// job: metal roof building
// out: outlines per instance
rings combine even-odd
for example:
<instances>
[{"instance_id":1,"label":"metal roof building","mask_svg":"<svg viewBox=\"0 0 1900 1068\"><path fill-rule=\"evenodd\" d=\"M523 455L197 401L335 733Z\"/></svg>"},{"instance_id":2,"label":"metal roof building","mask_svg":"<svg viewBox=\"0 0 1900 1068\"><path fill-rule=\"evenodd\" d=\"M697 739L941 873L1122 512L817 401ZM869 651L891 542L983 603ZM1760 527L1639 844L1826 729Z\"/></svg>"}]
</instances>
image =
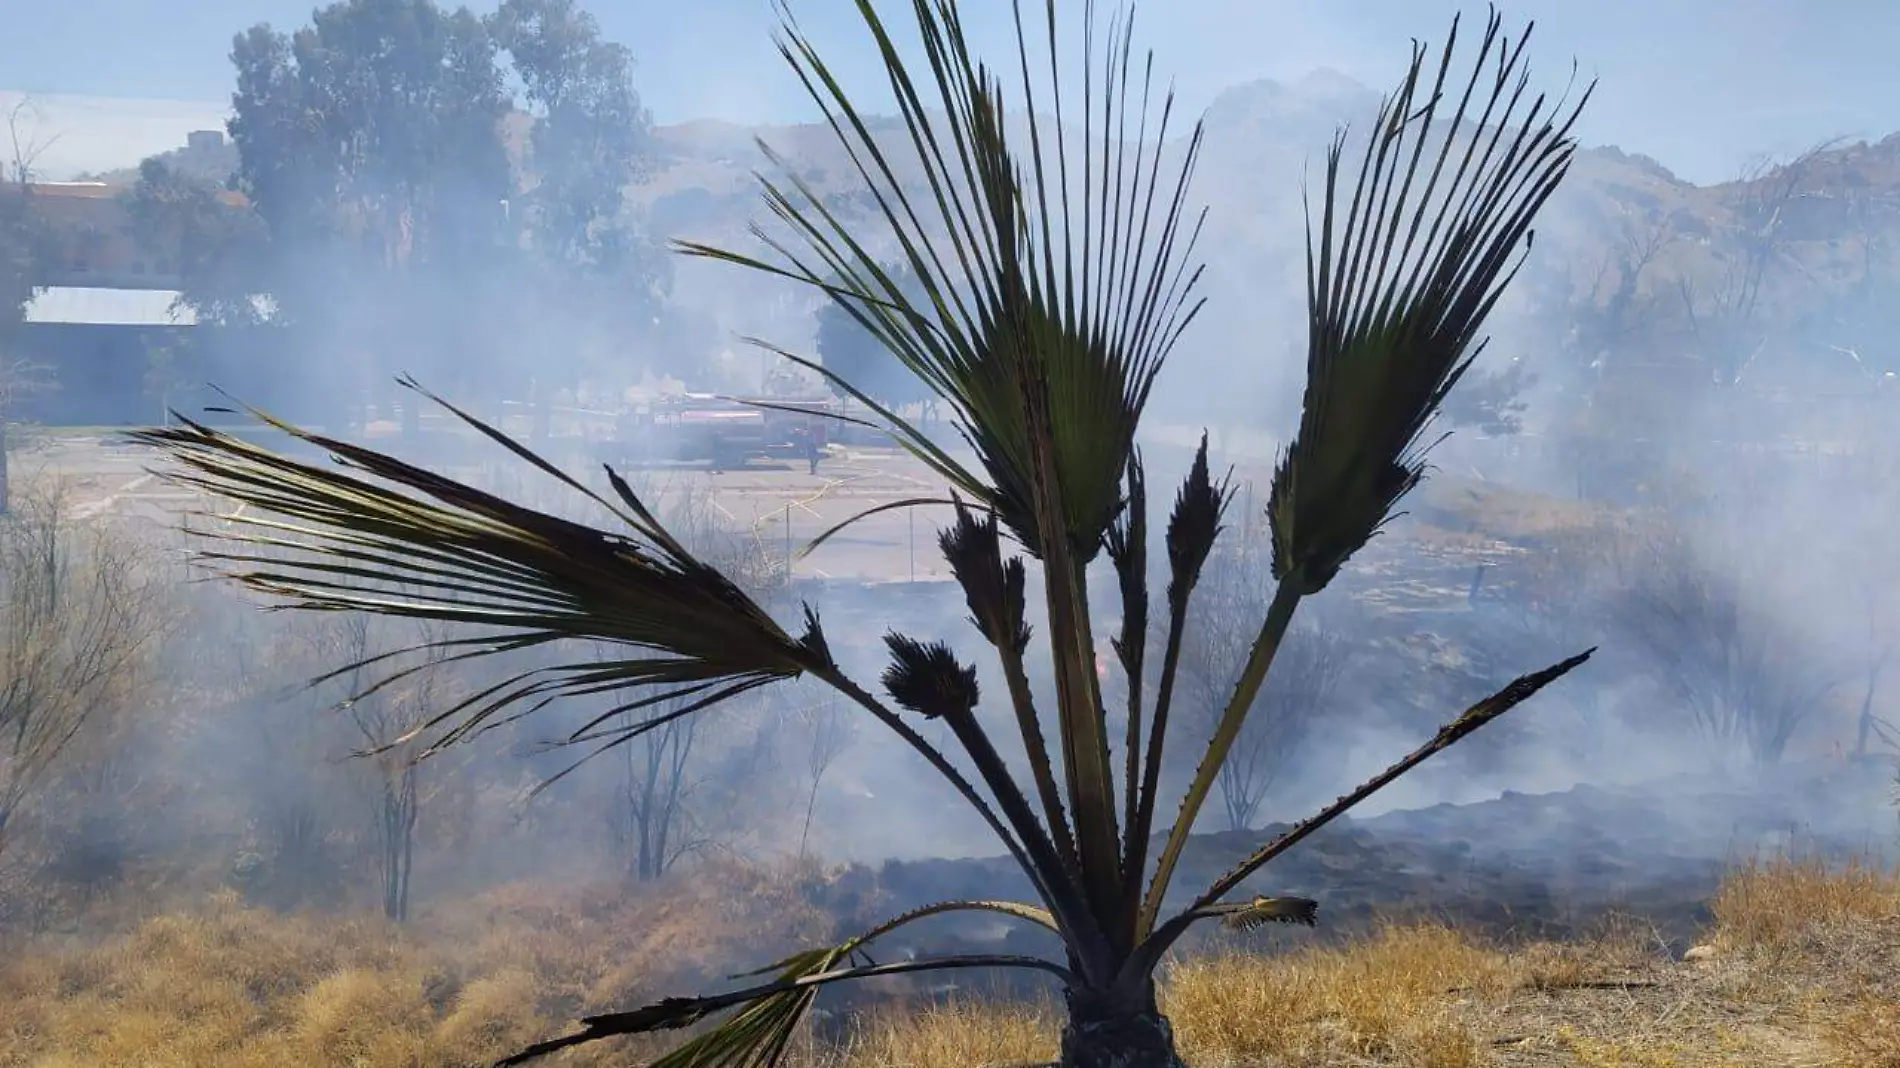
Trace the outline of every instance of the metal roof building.
<instances>
[{"instance_id":1,"label":"metal roof building","mask_svg":"<svg viewBox=\"0 0 1900 1068\"><path fill-rule=\"evenodd\" d=\"M24 321L29 324L151 327L196 326L196 314L188 306L176 304L180 292L171 290L57 286L41 289L24 307Z\"/></svg>"}]
</instances>

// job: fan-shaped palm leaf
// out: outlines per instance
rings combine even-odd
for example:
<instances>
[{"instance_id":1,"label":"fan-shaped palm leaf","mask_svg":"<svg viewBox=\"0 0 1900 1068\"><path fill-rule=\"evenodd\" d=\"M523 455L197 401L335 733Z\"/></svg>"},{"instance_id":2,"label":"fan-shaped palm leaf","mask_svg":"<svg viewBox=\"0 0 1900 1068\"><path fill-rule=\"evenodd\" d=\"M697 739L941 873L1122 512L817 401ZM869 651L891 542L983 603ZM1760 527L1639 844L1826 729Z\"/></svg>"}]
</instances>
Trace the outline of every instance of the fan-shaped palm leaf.
<instances>
[{"instance_id":1,"label":"fan-shaped palm leaf","mask_svg":"<svg viewBox=\"0 0 1900 1068\"><path fill-rule=\"evenodd\" d=\"M1150 929L1194 820L1235 740L1301 599L1324 589L1346 561L1388 521L1397 502L1423 477L1420 436L1482 345L1479 330L1529 245L1532 222L1567 172L1576 145L1569 132L1590 90L1570 106L1527 94L1526 35L1510 40L1493 12L1463 88L1452 83L1458 37L1456 22L1428 84L1425 47L1416 44L1408 77L1383 104L1350 190L1340 166L1347 138L1342 132L1328 153L1323 204L1309 259L1309 343L1306 390L1299 430L1275 469L1268 512L1273 538L1272 572L1278 583L1256 642L1176 817L1143 908L1141 931Z\"/></svg>"},{"instance_id":2,"label":"fan-shaped palm leaf","mask_svg":"<svg viewBox=\"0 0 1900 1068\"><path fill-rule=\"evenodd\" d=\"M160 449L176 466L158 473L168 480L241 506L195 534L212 541L275 550L265 555L214 550L199 555L238 583L308 611L356 611L472 625L481 632L431 642L453 662L581 640L629 650L624 659L594 657L513 673L440 712L395 743L446 726L425 754L535 711L558 697L613 693L629 695L572 736L608 748L757 686L809 673L828 682L892 730L962 794L1026 868L1031 866L1022 842L969 780L913 727L838 670L816 612L806 608L804 633L794 638L742 589L674 538L622 478L606 472L617 503L572 478L504 434L432 396L470 426L605 510L624 527L618 534L548 515L362 447L302 430L252 409L251 416L334 457L336 466L318 468L182 417L172 426L132 432L131 440ZM614 716L672 702L665 715L603 733L594 729ZM325 678L345 675L416 650L401 650L340 667ZM403 676L398 671L372 684L371 692Z\"/></svg>"},{"instance_id":3,"label":"fan-shaped palm leaf","mask_svg":"<svg viewBox=\"0 0 1900 1068\"><path fill-rule=\"evenodd\" d=\"M1569 133L1591 89L1570 106L1528 93L1528 72L1522 63L1528 38L1505 39L1494 13L1469 78L1461 88L1450 84L1457 33L1449 35L1434 81L1425 86L1422 45L1404 85L1384 104L1348 201L1340 167L1346 136L1336 139L1326 160L1326 191L1315 249L1309 251L1309 343L1306 390L1300 429L1274 473L1269 511L1274 537L1273 574L1305 593L1318 592L1388 519L1396 503L1422 477L1421 435L1481 348L1481 326L1528 249L1532 223L1567 171L1576 145Z\"/></svg>"},{"instance_id":4,"label":"fan-shaped palm leaf","mask_svg":"<svg viewBox=\"0 0 1900 1068\"><path fill-rule=\"evenodd\" d=\"M835 375L831 380L882 414L904 445L960 489L996 511L1032 554L1042 555L1047 537L1065 535L1084 564L1095 555L1122 502L1121 480L1143 408L1164 358L1200 305L1191 294L1200 269L1188 267L1199 220L1190 231L1185 193L1201 136L1197 125L1173 176L1164 172L1172 96L1154 129L1148 128L1151 78L1142 76L1136 129L1129 128L1132 37L1111 26L1101 81L1088 65L1080 116L1062 98L1054 3L1046 4L1050 99L1038 101L1030 72L1031 34L1016 3L1024 130L1012 133L1001 78L973 58L955 2L912 0L934 85L914 82L884 19L869 0L856 0L864 23L885 61L908 145L880 138L786 10L780 50L824 114L899 247L914 282L903 286L816 191L762 143L784 179L760 178L771 210L796 236L797 246L756 226L753 232L780 256L776 263L688 241L682 250L795 279L829 293L943 400L980 462L980 475ZM1036 450L1047 441L1065 505L1055 532L1038 527ZM1074 168L1064 147L1079 122L1086 147ZM1030 145L1025 169L1017 135ZM782 352L823 374L822 365Z\"/></svg>"}]
</instances>

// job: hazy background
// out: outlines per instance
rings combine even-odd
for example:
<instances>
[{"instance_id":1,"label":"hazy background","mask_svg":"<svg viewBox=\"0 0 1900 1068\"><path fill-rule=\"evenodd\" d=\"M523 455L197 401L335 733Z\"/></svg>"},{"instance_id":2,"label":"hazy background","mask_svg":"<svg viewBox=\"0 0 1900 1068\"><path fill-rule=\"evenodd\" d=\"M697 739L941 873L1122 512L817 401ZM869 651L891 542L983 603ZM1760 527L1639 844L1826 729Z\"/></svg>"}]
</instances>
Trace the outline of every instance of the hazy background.
<instances>
[{"instance_id":1,"label":"hazy background","mask_svg":"<svg viewBox=\"0 0 1900 1068\"><path fill-rule=\"evenodd\" d=\"M1308 811L1417 744L1443 719L1516 675L1597 643L1600 659L1526 710L1379 798L1369 812L1596 783L1613 786L1826 760L1855 741L1856 715L1893 706L1879 670L1900 638L1900 564L1887 546L1900 501L1886 486L1900 443L1885 375L1900 367L1900 140L1900 74L1889 62L1900 10L1883 4L1525 2L1507 7L1507 33L1537 18L1532 82L1554 93L1602 79L1580 133L1585 146L1493 328L1481 373L1459 391L1433 480L1319 604L1320 630L1352 647L1328 679L1276 666L1278 712L1303 710L1309 732L1264 743L1274 782L1244 819L1210 805L1202 829L1251 828ZM64 382L66 399L119 390L129 419L198 408L205 376L261 402L307 405L291 417L395 434L387 380L409 370L462 401L497 412L542 389L583 407L619 408L652 371L699 390L762 391L773 362L736 339L752 334L825 359L824 300L778 281L661 253L664 240L684 236L750 252L746 221L765 215L752 175L756 129L875 238L854 173L814 117L772 44L769 5L718 0L684 4L581 3L637 60L632 86L654 120L634 165L612 175L614 229L633 249L613 270L551 256L535 241L488 242L478 224L400 270L285 225L252 273L216 209L183 217L223 259L184 281L184 304L264 277L298 300L283 334L222 324L225 362L184 383L154 349L100 359L119 376ZM1261 514L1270 457L1297 417L1304 337L1300 182L1341 122L1365 124L1403 69L1411 36L1441 44L1454 4L1157 3L1143 6L1137 35L1209 130L1194 200L1208 205L1206 312L1174 354L1148 412L1153 498L1163 506L1203 426L1243 482L1226 556L1197 610L1195 703L1216 708L1264 606ZM528 808L521 788L563 764L535 747L574 706L429 768L417 897L434 902L508 878L627 876L644 882L630 809L656 776L681 787L693 853L871 859L993 853L986 830L892 741L871 727L828 735L838 710L795 690L724 712L669 773L667 748L630 750ZM204 595L188 619L120 698L127 731L98 745L196 805L163 806L100 791L98 821L67 829L48 804L45 855L109 844L161 868L186 855L214 880L235 866L260 900L302 902L372 866L378 768L339 759L360 734L300 682L341 658L352 636L295 624L266 630L236 597ZM187 170L186 132L222 128L233 80L231 37L260 21L290 33L309 22L309 4L74 4L7 11L0 51L0 105L32 99L27 121L46 178L110 170L156 201L207 206L240 149L163 183L127 170L157 152ZM812 595L859 679L875 679L887 626L976 648L950 584L913 582L940 517L895 518L785 583L783 546L873 502L914 494L922 471L866 449L815 474L680 475L698 535L743 543L732 555L784 613ZM792 7L850 89L875 108L879 78L848 2L806 0ZM431 438L405 421L394 443L547 508L563 506L464 441ZM967 3L986 54L1009 54L1005 2ZM528 197L517 158L467 199L486 210ZM763 519L850 484L787 531ZM309 144L258 138L256 149L294 170ZM1797 726L1790 739L1749 738L1753 723ZM1170 775L1186 775L1198 746L1183 740ZM1104 592L1098 634L1119 610ZM1846 139L1797 167L1801 151Z\"/></svg>"},{"instance_id":2,"label":"hazy background","mask_svg":"<svg viewBox=\"0 0 1900 1068\"><path fill-rule=\"evenodd\" d=\"M1792 152L1826 136L1877 137L1891 129L1889 101L1900 98L1900 68L1892 63L1891 42L1900 36L1900 7L1878 0L1600 0L1523 0L1505 8L1512 21L1537 20L1544 77L1557 75L1559 60L1574 55L1603 83L1580 132L1586 142L1608 142L1664 160L1681 176L1700 183L1723 179L1757 154ZM7 32L0 40L0 90L77 98L45 100L63 141L42 160L50 174L122 165L128 148L158 152L222 114L230 90L229 39L239 28L262 20L284 28L307 22L312 4L287 0L200 0L187 4L151 4L136 0L80 0L68 4L9 4ZM1269 0L1168 0L1137 6L1143 40L1156 48L1161 69L1174 73L1184 104L1198 110L1231 85L1259 78L1292 79L1329 67L1372 85L1383 85L1402 61L1410 36L1437 40L1452 11L1483 9L1436 0L1367 0L1350 4ZM590 5L607 37L633 49L642 97L660 124L707 117L747 123L802 122L811 114L768 39L776 21L766 0L608 0ZM792 11L821 44L851 26L856 13L845 0L792 0ZM1006 0L971 5L967 17L994 42L1008 27ZM851 81L871 72L862 53L840 52L836 62Z\"/></svg>"}]
</instances>

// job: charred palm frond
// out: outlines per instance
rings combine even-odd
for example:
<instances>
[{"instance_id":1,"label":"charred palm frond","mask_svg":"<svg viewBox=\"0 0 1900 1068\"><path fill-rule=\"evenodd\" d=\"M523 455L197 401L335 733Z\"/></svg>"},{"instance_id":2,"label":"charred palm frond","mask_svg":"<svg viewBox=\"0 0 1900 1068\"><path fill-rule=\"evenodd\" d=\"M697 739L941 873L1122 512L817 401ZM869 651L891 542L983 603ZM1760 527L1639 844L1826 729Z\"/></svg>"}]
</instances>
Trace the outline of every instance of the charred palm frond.
<instances>
[{"instance_id":1,"label":"charred palm frond","mask_svg":"<svg viewBox=\"0 0 1900 1068\"><path fill-rule=\"evenodd\" d=\"M1518 678L1471 707L1438 730L1429 741L1254 852L1221 877L1190 906L1148 935L1125 967L1120 981L1125 985L1140 982L1158 966L1170 947L1197 921L1221 914L1222 899L1238 887L1245 879L1311 835L1431 757L1446 750L1523 703L1539 691L1589 660L1596 650L1592 648L1539 671Z\"/></svg>"},{"instance_id":2,"label":"charred palm frond","mask_svg":"<svg viewBox=\"0 0 1900 1068\"><path fill-rule=\"evenodd\" d=\"M1004 558L1001 534L994 512L981 519L959 502L954 524L940 535L940 550L963 591L975 626L996 650L1045 820L1055 849L1072 878L1079 880L1079 857L1028 677L1026 660L1031 634L1027 621L1026 569L1021 557Z\"/></svg>"},{"instance_id":3,"label":"charred palm frond","mask_svg":"<svg viewBox=\"0 0 1900 1068\"><path fill-rule=\"evenodd\" d=\"M1251 931L1273 923L1317 926L1318 902L1307 898L1259 896L1247 901L1211 906L1203 910L1206 918L1219 918L1227 929L1239 931Z\"/></svg>"},{"instance_id":4,"label":"charred palm frond","mask_svg":"<svg viewBox=\"0 0 1900 1068\"><path fill-rule=\"evenodd\" d=\"M876 940L900 928L942 914L970 911L991 912L1058 932L1057 920L1044 910L1012 901L946 901L910 911L837 945L805 951L737 978L775 975L772 981L718 995L668 998L638 1009L583 1018L580 1032L536 1044L498 1063L497 1068L519 1065L563 1049L608 1038L682 1029L724 1012L741 1010L719 1027L693 1039L653 1063L651 1068L764 1068L777 1063L820 988L833 983L877 977L974 968L1024 968L1043 971L1067 982L1075 978L1066 968L1039 959L1012 955L968 955L879 964L869 960L867 949Z\"/></svg>"},{"instance_id":5,"label":"charred palm frond","mask_svg":"<svg viewBox=\"0 0 1900 1068\"><path fill-rule=\"evenodd\" d=\"M946 642L924 643L894 632L885 638L893 659L883 678L884 686L899 706L917 713L927 719L949 719L952 723L972 716L980 700L975 667L959 663Z\"/></svg>"}]
</instances>

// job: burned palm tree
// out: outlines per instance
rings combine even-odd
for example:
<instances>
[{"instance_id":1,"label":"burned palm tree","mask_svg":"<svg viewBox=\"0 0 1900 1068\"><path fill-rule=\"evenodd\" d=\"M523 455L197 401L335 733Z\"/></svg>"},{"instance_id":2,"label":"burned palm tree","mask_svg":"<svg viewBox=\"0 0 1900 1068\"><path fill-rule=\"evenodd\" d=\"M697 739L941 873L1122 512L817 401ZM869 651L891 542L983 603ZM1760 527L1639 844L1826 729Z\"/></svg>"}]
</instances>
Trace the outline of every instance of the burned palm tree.
<instances>
[{"instance_id":1,"label":"burned palm tree","mask_svg":"<svg viewBox=\"0 0 1900 1068\"><path fill-rule=\"evenodd\" d=\"M470 624L489 632L444 641L450 660L576 641L608 643L625 656L543 666L476 695L427 724L436 751L568 695L612 693L618 700L570 739L598 753L743 692L799 676L818 680L902 740L983 818L1034 886L1037 902L947 901L768 967L746 988L591 1018L580 1032L526 1050L518 1060L607 1036L677 1029L718 1020L656 1063L670 1068L775 1064L821 987L877 975L979 967L1039 969L1060 981L1068 999L1062 1063L1079 1068L1179 1065L1153 978L1166 953L1197 920L1312 922L1314 903L1289 897L1226 901L1247 877L1379 788L1498 717L1583 661L1588 652L1519 679L1452 720L1416 751L1247 858L1178 909L1165 908L1182 849L1302 600L1322 591L1421 478L1425 428L1480 346L1479 330L1528 243L1532 220L1568 169L1574 113L1527 90L1523 47L1490 20L1468 77L1454 77L1456 25L1435 67L1422 49L1367 135L1356 178L1345 177L1343 133L1327 156L1323 200L1310 224L1308 376L1301 427L1276 469L1269 505L1273 591L1235 687L1180 802L1163 825L1160 771L1192 596L1232 499L1201 448L1160 533L1167 588L1150 598L1148 486L1135 440L1145 403L1170 349L1197 309L1187 188L1201 133L1171 140L1168 104L1150 126L1151 64L1136 65L1124 23L1083 66L1080 106L1062 68L1053 0L1033 32L1016 12L1021 99L1006 109L1002 78L973 58L954 0L914 0L924 65L905 60L872 0L857 4L902 116L895 139L878 135L788 15L780 45L858 170L924 299L902 290L866 242L795 175L764 182L765 198L790 235L770 239L771 262L694 244L682 251L792 278L835 298L938 398L970 448L949 451L835 376L953 489L956 513L940 544L1000 673L1028 773L1019 776L982 720L976 670L947 642L891 633L881 696L839 668L816 610L790 629L674 537L618 475L594 490L474 418L462 419L610 513L619 527L605 531L534 511L353 444L283 427L333 454L338 466L317 468L192 423L139 435L179 462L178 480L247 505L248 541L285 550L260 566L243 545L206 554L244 584L307 609L368 612ZM1067 949L1059 961L996 953L875 964L865 954L881 936L929 916L978 909L1053 930ZM1112 643L1128 685L1118 754L1095 665L1087 566L1106 553L1124 615ZM1030 656L1049 657L1053 693L1030 685ZM956 746L940 750L919 728L934 719ZM1031 634L1031 597L1041 597L1047 632ZM1047 80L1030 69L1046 36ZM1166 619L1151 650L1150 612Z\"/></svg>"}]
</instances>

